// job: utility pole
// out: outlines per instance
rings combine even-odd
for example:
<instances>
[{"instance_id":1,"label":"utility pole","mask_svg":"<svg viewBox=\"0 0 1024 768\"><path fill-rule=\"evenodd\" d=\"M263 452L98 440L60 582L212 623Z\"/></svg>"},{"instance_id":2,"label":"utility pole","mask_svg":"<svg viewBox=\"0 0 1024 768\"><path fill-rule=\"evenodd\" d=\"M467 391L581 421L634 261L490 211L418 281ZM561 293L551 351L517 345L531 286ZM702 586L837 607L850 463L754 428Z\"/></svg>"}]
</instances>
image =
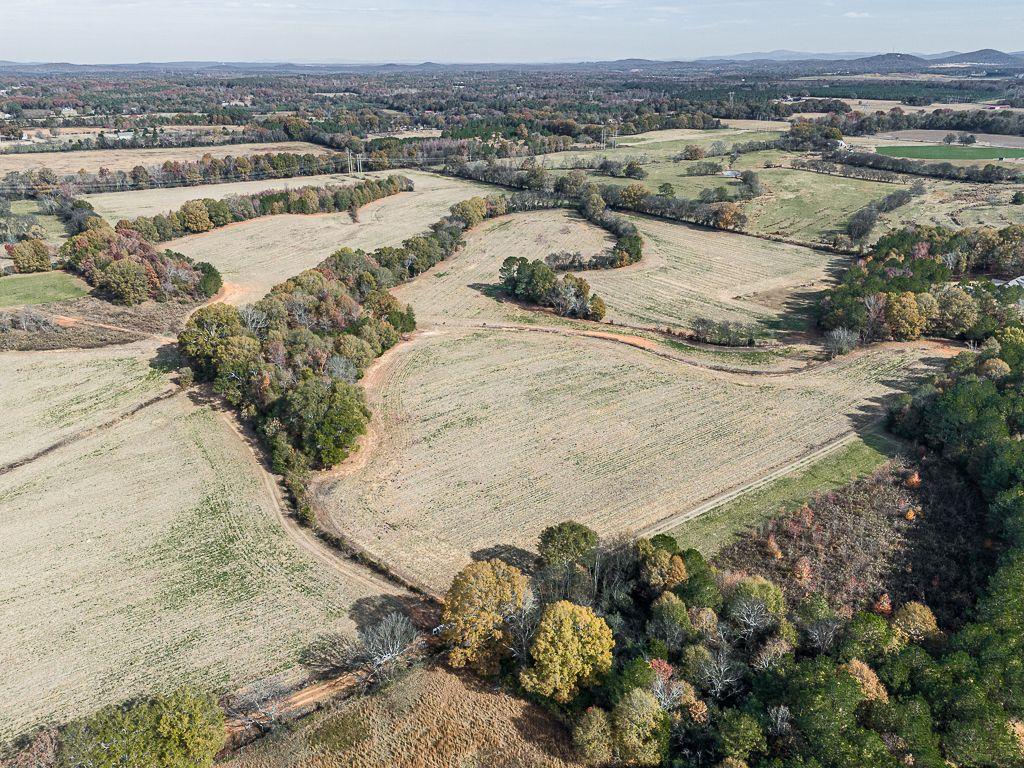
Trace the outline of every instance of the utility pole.
<instances>
[{"instance_id":1,"label":"utility pole","mask_svg":"<svg viewBox=\"0 0 1024 768\"><path fill-rule=\"evenodd\" d=\"M363 155L361 153L356 155L357 167L357 171L360 175L363 173L362 164Z\"/></svg>"},{"instance_id":2,"label":"utility pole","mask_svg":"<svg viewBox=\"0 0 1024 768\"><path fill-rule=\"evenodd\" d=\"M347 161L348 169L348 173L350 176L353 172L353 168L352 153L350 149L346 149Z\"/></svg>"},{"instance_id":3,"label":"utility pole","mask_svg":"<svg viewBox=\"0 0 1024 768\"><path fill-rule=\"evenodd\" d=\"M728 93L730 106L734 106L734 102L735 92L730 92Z\"/></svg>"}]
</instances>

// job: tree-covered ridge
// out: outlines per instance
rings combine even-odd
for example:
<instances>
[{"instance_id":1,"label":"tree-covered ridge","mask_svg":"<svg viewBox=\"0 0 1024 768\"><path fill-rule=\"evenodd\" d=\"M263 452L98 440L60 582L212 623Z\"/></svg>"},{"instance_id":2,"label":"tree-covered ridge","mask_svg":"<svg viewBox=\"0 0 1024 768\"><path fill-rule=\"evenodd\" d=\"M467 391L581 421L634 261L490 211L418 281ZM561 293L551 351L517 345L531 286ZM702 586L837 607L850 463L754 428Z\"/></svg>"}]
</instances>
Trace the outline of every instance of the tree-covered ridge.
<instances>
[{"instance_id":1,"label":"tree-covered ridge","mask_svg":"<svg viewBox=\"0 0 1024 768\"><path fill-rule=\"evenodd\" d=\"M997 286L985 274L1014 275L1024 270L1024 227L1014 225L1000 230L989 228L950 230L942 227L916 226L893 231L879 239L869 254L860 259L844 274L839 284L825 293L819 306L819 323L826 331L845 333L868 342L881 339L916 339L923 334L980 341L992 336L997 330L1019 326L1024 322L1019 301L1024 293L1019 287Z\"/></svg>"}]
</instances>

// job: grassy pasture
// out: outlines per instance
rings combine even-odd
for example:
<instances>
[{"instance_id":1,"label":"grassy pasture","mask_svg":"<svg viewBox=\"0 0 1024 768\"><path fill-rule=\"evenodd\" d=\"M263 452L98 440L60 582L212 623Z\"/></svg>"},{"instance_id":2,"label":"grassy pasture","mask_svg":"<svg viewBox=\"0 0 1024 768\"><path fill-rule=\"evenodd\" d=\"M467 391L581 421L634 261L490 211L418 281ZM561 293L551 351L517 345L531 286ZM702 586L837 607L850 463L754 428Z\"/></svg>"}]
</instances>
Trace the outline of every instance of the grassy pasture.
<instances>
[{"instance_id":1,"label":"grassy pasture","mask_svg":"<svg viewBox=\"0 0 1024 768\"><path fill-rule=\"evenodd\" d=\"M1016 148L946 145L909 146L878 146L875 152L892 157L914 159L945 160L994 160L1006 158L1024 158L1024 149Z\"/></svg>"},{"instance_id":2,"label":"grassy pasture","mask_svg":"<svg viewBox=\"0 0 1024 768\"><path fill-rule=\"evenodd\" d=\"M494 193L494 188L454 179L413 172L406 174L416 182L416 190L373 202L360 210L360 222L353 222L348 213L322 214L308 216L290 215L268 216L171 241L165 246L200 261L210 262L220 270L229 291L227 300L239 304L254 302L265 295L273 285L314 266L341 247L372 249L386 245L397 245L407 238L420 233L448 212L451 205L474 195Z\"/></svg>"},{"instance_id":3,"label":"grassy pasture","mask_svg":"<svg viewBox=\"0 0 1024 768\"><path fill-rule=\"evenodd\" d=\"M0 308L13 306L41 304L79 297L87 294L90 289L82 280L64 271L55 270L49 272L9 275L0 277Z\"/></svg>"},{"instance_id":4,"label":"grassy pasture","mask_svg":"<svg viewBox=\"0 0 1024 768\"><path fill-rule=\"evenodd\" d=\"M897 185L831 176L786 168L771 168L757 171L766 194L742 204L743 211L748 217L747 229L754 233L775 235L806 242L824 242L837 232L841 231L853 213L897 190Z\"/></svg>"},{"instance_id":5,"label":"grassy pasture","mask_svg":"<svg viewBox=\"0 0 1024 768\"><path fill-rule=\"evenodd\" d=\"M24 171L42 168L48 168L60 175L76 173L82 169L93 173L104 167L114 171L129 171L137 165L149 166L162 164L166 161L195 161L208 154L215 157L236 156L281 152L326 154L331 151L319 145L303 142L276 142L188 147L131 149L123 148L95 150L44 152L0 153L0 177L11 171Z\"/></svg>"},{"instance_id":6,"label":"grassy pasture","mask_svg":"<svg viewBox=\"0 0 1024 768\"><path fill-rule=\"evenodd\" d=\"M317 479L314 489L323 522L404 573L442 591L454 573L472 557L488 556L499 545L518 550L531 548L543 527L572 516L604 533L643 529L795 460L815 448L847 434L879 411L878 400L903 381L922 353L912 348L871 350L807 373L770 377L723 374L665 359L613 342L520 331L434 329L391 352L371 375L367 392L374 414L373 433L356 460Z\"/></svg>"},{"instance_id":7,"label":"grassy pasture","mask_svg":"<svg viewBox=\"0 0 1024 768\"><path fill-rule=\"evenodd\" d=\"M0 358L4 461L15 460L77 433L78 439L0 476L0 524L5 532L0 578L5 587L0 639L6 662L0 670L0 741L41 722L67 719L147 691L189 682L220 691L294 667L298 651L317 633L353 630L363 608L372 608L390 588L376 580L349 580L328 570L289 540L275 516L278 503L250 448L231 430L223 416L179 393L128 416L135 405L168 388L168 381L148 368L155 343L113 349L54 353L5 353Z\"/></svg>"}]
</instances>

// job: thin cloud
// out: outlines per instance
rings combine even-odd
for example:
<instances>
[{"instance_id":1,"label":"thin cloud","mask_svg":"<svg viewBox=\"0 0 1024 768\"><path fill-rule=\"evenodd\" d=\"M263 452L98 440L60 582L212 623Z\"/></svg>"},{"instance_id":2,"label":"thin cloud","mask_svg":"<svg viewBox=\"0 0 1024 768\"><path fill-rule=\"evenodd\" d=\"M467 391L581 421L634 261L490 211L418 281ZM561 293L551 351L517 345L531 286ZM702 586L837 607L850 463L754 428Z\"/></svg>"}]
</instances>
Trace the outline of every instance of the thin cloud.
<instances>
[{"instance_id":1,"label":"thin cloud","mask_svg":"<svg viewBox=\"0 0 1024 768\"><path fill-rule=\"evenodd\" d=\"M853 19L861 19L872 18L872 14L864 12L849 11L843 14L844 18Z\"/></svg>"}]
</instances>

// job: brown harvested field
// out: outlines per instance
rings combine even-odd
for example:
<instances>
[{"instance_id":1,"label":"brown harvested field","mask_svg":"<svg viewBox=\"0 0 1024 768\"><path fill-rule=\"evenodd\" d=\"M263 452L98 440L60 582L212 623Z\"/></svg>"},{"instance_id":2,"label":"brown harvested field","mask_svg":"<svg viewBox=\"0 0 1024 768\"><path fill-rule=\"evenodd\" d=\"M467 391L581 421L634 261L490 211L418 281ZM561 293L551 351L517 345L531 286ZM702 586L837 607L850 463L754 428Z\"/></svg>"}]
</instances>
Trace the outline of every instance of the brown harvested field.
<instances>
[{"instance_id":1,"label":"brown harvested field","mask_svg":"<svg viewBox=\"0 0 1024 768\"><path fill-rule=\"evenodd\" d=\"M276 284L314 266L339 248L346 247L367 249L398 244L408 237L418 234L447 213L452 204L476 195L494 193L494 188L449 178L413 172L406 174L416 182L416 190L376 201L360 209L360 221L354 224L348 213L268 216L169 242L167 247L198 260L212 263L220 270L229 290L226 300L236 304L250 303L261 298Z\"/></svg>"},{"instance_id":2,"label":"brown harvested field","mask_svg":"<svg viewBox=\"0 0 1024 768\"><path fill-rule=\"evenodd\" d=\"M253 194L266 190L292 189L309 186L324 186L328 185L343 186L350 185L359 180L359 176L340 174L308 176L180 187L161 188L133 191L104 193L84 196L94 207L98 213L112 223L116 223L120 219L161 214L180 207L183 203L201 198L223 199L232 195Z\"/></svg>"},{"instance_id":3,"label":"brown harvested field","mask_svg":"<svg viewBox=\"0 0 1024 768\"><path fill-rule=\"evenodd\" d=\"M49 352L8 352L0 354L0 410L5 414L0 426L0 466L24 459L47 446L80 430L95 427L165 390L168 386L166 379L149 366L148 357L154 350L151 341L99 350L61 350Z\"/></svg>"},{"instance_id":4,"label":"brown harvested field","mask_svg":"<svg viewBox=\"0 0 1024 768\"><path fill-rule=\"evenodd\" d=\"M218 768L418 768L572 768L581 765L574 761L567 732L537 706L484 685L478 681L441 669L418 670L382 692L345 703L307 718L291 729L274 734L218 764Z\"/></svg>"},{"instance_id":5,"label":"brown harvested field","mask_svg":"<svg viewBox=\"0 0 1024 768\"><path fill-rule=\"evenodd\" d=\"M433 329L389 353L368 376L367 387L374 418L370 439L353 459L314 483L321 521L406 575L440 591L471 557L483 557L500 545L529 550L543 527L573 517L605 534L650 526L790 462L876 418L880 399L902 383L924 353L925 344L868 351L801 374L768 377L724 374L666 359L616 342L531 331Z\"/></svg>"},{"instance_id":6,"label":"brown harvested field","mask_svg":"<svg viewBox=\"0 0 1024 768\"><path fill-rule=\"evenodd\" d=\"M327 148L306 142L277 142L273 143L254 143L175 148L129 149L113 149L58 152L0 153L0 176L12 171L24 171L46 167L60 175L76 173L82 169L93 173L104 167L114 171L120 170L129 171L137 165L149 166L162 164L166 161L196 161L208 153L216 157L237 156L281 152L324 154L331 152Z\"/></svg>"},{"instance_id":7,"label":"brown harvested field","mask_svg":"<svg viewBox=\"0 0 1024 768\"><path fill-rule=\"evenodd\" d=\"M608 319L619 324L686 327L697 315L715 319L771 322L780 319L787 300L796 298L800 292L822 287L830 268L838 267L843 257L729 232L708 230L654 219L634 218L646 242L642 261L627 268L579 272L608 304ZM439 324L454 325L492 321L537 322L538 315L495 297L499 269L506 256L544 257L554 250L581 251L586 257L601 252L613 243L602 230L566 211L543 211L509 216L487 222L469 234L465 248L418 279L394 289L396 297L415 308L420 327ZM547 324L567 322L552 316L542 317Z\"/></svg>"},{"instance_id":8,"label":"brown harvested field","mask_svg":"<svg viewBox=\"0 0 1024 768\"><path fill-rule=\"evenodd\" d=\"M221 691L280 671L289 680L301 677L295 669L297 652L322 631L349 631L394 588L362 571L328 566L298 545L280 519L276 489L225 415L178 392L118 420L151 393L173 389L145 373L156 343L85 353L35 353L31 369L20 352L0 354L0 369L15 376L2 387L5 413L5 459L18 458L79 431L76 439L16 469L0 472L0 524L4 531L4 557L0 559L0 582L5 585L0 641L6 660L0 672L0 742L39 723L65 720L152 689L190 683Z\"/></svg>"},{"instance_id":9,"label":"brown harvested field","mask_svg":"<svg viewBox=\"0 0 1024 768\"><path fill-rule=\"evenodd\" d=\"M608 316L612 321L645 325L687 327L695 317L771 324L782 317L787 301L798 301L802 293L820 289L829 277L829 273L843 263L845 258L800 246L770 241L730 232L708 230L652 219L636 219L645 241L645 253L641 262L625 269L587 272L586 278L608 304Z\"/></svg>"},{"instance_id":10,"label":"brown harvested field","mask_svg":"<svg viewBox=\"0 0 1024 768\"><path fill-rule=\"evenodd\" d=\"M729 128L752 131L789 131L791 124L789 120L755 120L733 119L723 119L722 123Z\"/></svg>"},{"instance_id":11,"label":"brown harvested field","mask_svg":"<svg viewBox=\"0 0 1024 768\"><path fill-rule=\"evenodd\" d=\"M970 102L964 103L935 103L923 106L910 106L896 100L868 99L841 99L856 111L864 113L871 113L880 111L887 112L893 109L897 108L906 113L925 112L930 112L938 110L965 111L989 110L990 104Z\"/></svg>"}]
</instances>

